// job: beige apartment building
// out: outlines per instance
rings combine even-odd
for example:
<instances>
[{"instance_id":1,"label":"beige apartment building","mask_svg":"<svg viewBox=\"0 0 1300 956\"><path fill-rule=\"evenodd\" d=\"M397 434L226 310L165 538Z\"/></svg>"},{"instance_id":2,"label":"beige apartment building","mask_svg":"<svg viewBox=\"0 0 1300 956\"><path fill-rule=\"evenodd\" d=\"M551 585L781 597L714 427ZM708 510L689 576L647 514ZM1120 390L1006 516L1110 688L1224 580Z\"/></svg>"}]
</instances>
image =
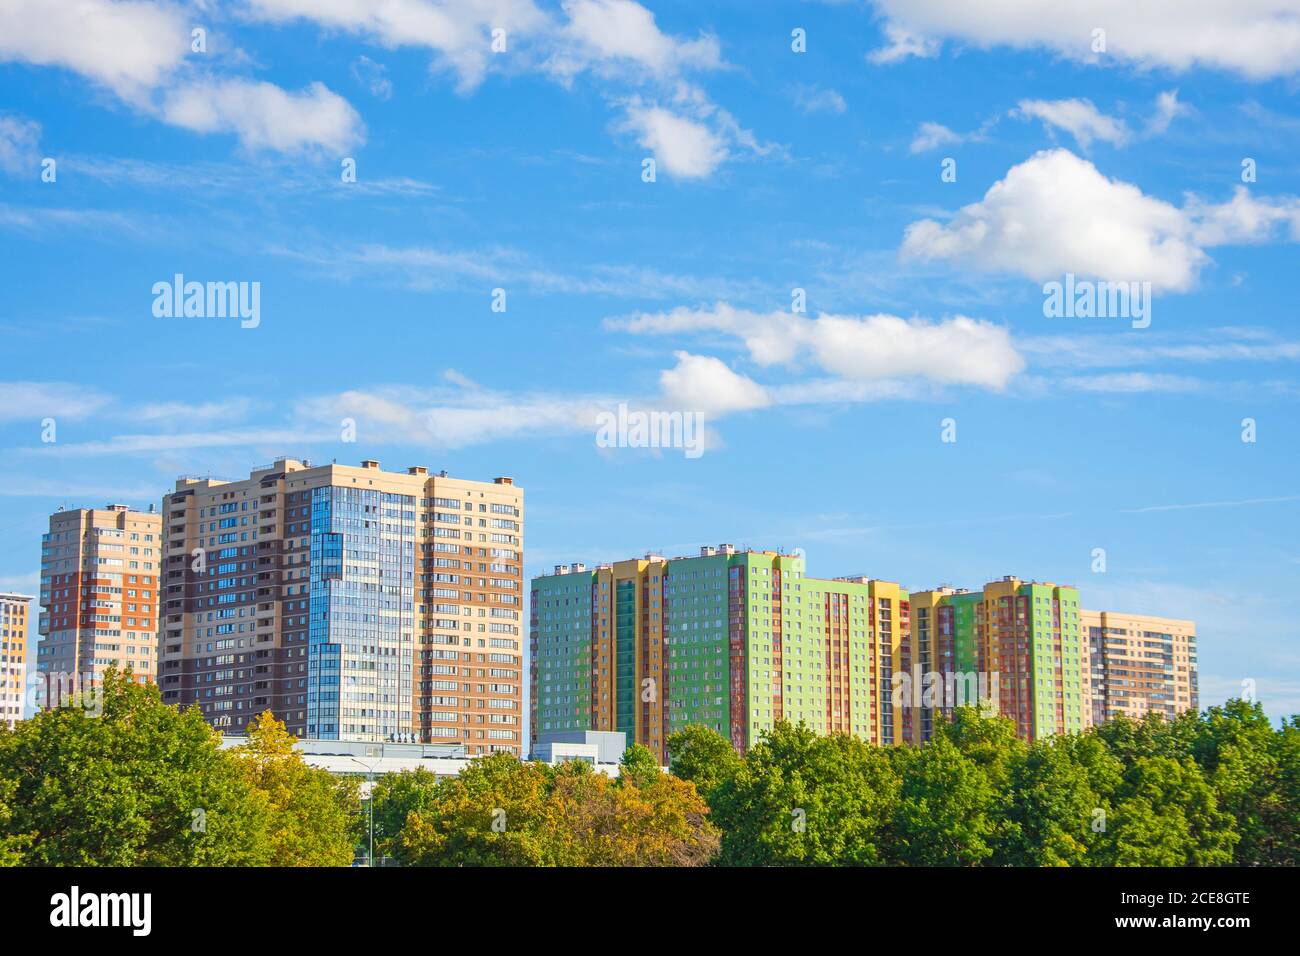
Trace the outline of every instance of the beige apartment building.
<instances>
[{"instance_id":1,"label":"beige apartment building","mask_svg":"<svg viewBox=\"0 0 1300 956\"><path fill-rule=\"evenodd\" d=\"M1156 712L1170 719L1187 710L1196 710L1199 706L1195 622L1187 620L1114 612L1081 610L1080 622L1087 646L1091 704L1090 723L1096 724L1121 714L1138 719L1148 712Z\"/></svg>"},{"instance_id":2,"label":"beige apartment building","mask_svg":"<svg viewBox=\"0 0 1300 956\"><path fill-rule=\"evenodd\" d=\"M12 726L23 717L25 696L27 646L30 603L35 599L31 596L14 593L0 593L0 722Z\"/></svg>"},{"instance_id":3,"label":"beige apartment building","mask_svg":"<svg viewBox=\"0 0 1300 956\"><path fill-rule=\"evenodd\" d=\"M383 471L374 459L357 466L322 465L287 458L253 469L246 480L181 478L163 504L167 542L163 595L161 687L167 703L197 704L213 726L241 734L254 716L269 709L299 737L360 741L409 741L463 745L470 756L500 750L521 755L522 731L523 491L507 476L479 483L412 466L403 473Z\"/></svg>"},{"instance_id":4,"label":"beige apartment building","mask_svg":"<svg viewBox=\"0 0 1300 956\"><path fill-rule=\"evenodd\" d=\"M46 684L53 680L72 681L82 687L95 682L108 666L131 670L138 682L155 681L158 664L158 578L160 574L162 521L159 513L135 511L119 503L100 509L59 510L50 516L48 532L43 536L40 599L43 610L39 619L38 669ZM38 701L48 702L38 689Z\"/></svg>"}]
</instances>

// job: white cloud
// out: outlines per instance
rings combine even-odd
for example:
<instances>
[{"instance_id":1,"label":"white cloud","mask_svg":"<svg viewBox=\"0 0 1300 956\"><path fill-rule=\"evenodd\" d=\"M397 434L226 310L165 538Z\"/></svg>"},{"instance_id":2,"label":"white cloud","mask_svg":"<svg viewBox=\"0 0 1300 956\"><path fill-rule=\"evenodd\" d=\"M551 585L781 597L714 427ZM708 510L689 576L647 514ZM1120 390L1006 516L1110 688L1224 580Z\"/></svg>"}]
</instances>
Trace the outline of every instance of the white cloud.
<instances>
[{"instance_id":1,"label":"white cloud","mask_svg":"<svg viewBox=\"0 0 1300 956\"><path fill-rule=\"evenodd\" d=\"M547 67L559 75L570 76L584 68L628 64L647 70L661 80L676 76L687 69L717 69L722 63L720 48L715 37L704 35L690 41L671 37L659 30L652 12L632 0L566 0L561 6L569 19L556 41L557 48Z\"/></svg>"},{"instance_id":2,"label":"white cloud","mask_svg":"<svg viewBox=\"0 0 1300 956\"><path fill-rule=\"evenodd\" d=\"M1017 347L1037 365L1078 369L1141 365L1163 362L1207 363L1300 361L1300 341L1279 339L1271 334L1256 337L1249 330L1221 329L1204 334L1191 341L1170 341L1168 336L1157 336L1148 331L1090 336L1070 335L1037 336L1017 339Z\"/></svg>"},{"instance_id":3,"label":"white cloud","mask_svg":"<svg viewBox=\"0 0 1300 956\"><path fill-rule=\"evenodd\" d=\"M1091 163L1063 149L1040 152L1009 170L1004 178L990 187L981 201L962 207L946 225L928 218L908 225L900 253L907 259L964 261L980 268L1020 274L1041 281L1068 273L1124 281L1150 281L1155 288L1181 291L1191 288L1209 257L1200 247L1230 242L1264 241L1278 222L1290 221L1293 239L1297 234L1296 199L1255 200L1240 190L1230 203L1215 206L1190 197L1184 209L1144 194L1135 185L1106 177Z\"/></svg>"},{"instance_id":4,"label":"white cloud","mask_svg":"<svg viewBox=\"0 0 1300 956\"><path fill-rule=\"evenodd\" d=\"M1198 390L1203 386L1200 380L1184 376L1138 372L1125 372L1082 377L1071 377L1064 379L1063 384L1073 390L1106 393L1185 392Z\"/></svg>"},{"instance_id":5,"label":"white cloud","mask_svg":"<svg viewBox=\"0 0 1300 956\"><path fill-rule=\"evenodd\" d=\"M941 124L926 121L922 123L918 129L910 145L910 152L914 154L930 150L944 145L962 143L966 138L965 134L958 133Z\"/></svg>"},{"instance_id":6,"label":"white cloud","mask_svg":"<svg viewBox=\"0 0 1300 956\"><path fill-rule=\"evenodd\" d=\"M162 112L168 122L199 132L234 132L245 147L252 150L271 149L283 152L295 152L318 147L338 153L364 141L364 130L360 117L348 102L318 82L295 94L269 83L240 80L224 80L197 83L172 90L167 95Z\"/></svg>"},{"instance_id":7,"label":"white cloud","mask_svg":"<svg viewBox=\"0 0 1300 956\"><path fill-rule=\"evenodd\" d=\"M1011 115L1042 120L1049 127L1062 129L1070 133L1082 148L1087 149L1093 141L1107 142L1119 147L1127 146L1134 138L1124 120L1102 113L1090 100L1081 98L1054 100L1021 100ZM1178 100L1178 91L1173 89L1157 94L1153 113L1146 123L1143 134L1148 137L1164 134L1177 117L1191 114L1192 110Z\"/></svg>"},{"instance_id":8,"label":"white cloud","mask_svg":"<svg viewBox=\"0 0 1300 956\"><path fill-rule=\"evenodd\" d=\"M721 137L705 124L682 116L662 107L633 103L628 106L623 128L635 134L639 144L653 152L657 162L670 174L690 179L707 177L729 156L726 145Z\"/></svg>"},{"instance_id":9,"label":"white cloud","mask_svg":"<svg viewBox=\"0 0 1300 956\"><path fill-rule=\"evenodd\" d=\"M204 423L223 420L236 420L244 416L256 406L252 400L244 398L233 398L229 400L197 403L173 402L152 403L130 410L129 418L142 423L183 424Z\"/></svg>"},{"instance_id":10,"label":"white cloud","mask_svg":"<svg viewBox=\"0 0 1300 956\"><path fill-rule=\"evenodd\" d=\"M703 412L706 417L765 407L771 401L764 388L749 378L734 371L718 358L691 354L685 351L678 351L673 354L677 360L676 367L660 372L660 383L664 401L669 408Z\"/></svg>"},{"instance_id":11,"label":"white cloud","mask_svg":"<svg viewBox=\"0 0 1300 956\"><path fill-rule=\"evenodd\" d=\"M41 129L39 123L14 115L0 115L0 170L17 175L25 171L34 174L39 157L38 147Z\"/></svg>"},{"instance_id":12,"label":"white cloud","mask_svg":"<svg viewBox=\"0 0 1300 956\"><path fill-rule=\"evenodd\" d=\"M869 54L868 58L871 62L882 65L897 62L910 57L931 58L938 54L941 44L937 41L925 38L895 23L889 23L883 28L889 44Z\"/></svg>"},{"instance_id":13,"label":"white cloud","mask_svg":"<svg viewBox=\"0 0 1300 956\"><path fill-rule=\"evenodd\" d=\"M1300 240L1300 202L1293 200L1257 200L1244 185L1238 185L1231 200L1221 204L1208 204L1193 196L1188 196L1186 208L1196 223L1193 234L1197 243L1204 245L1249 244L1265 242L1273 238L1279 224L1289 224L1291 237Z\"/></svg>"},{"instance_id":14,"label":"white cloud","mask_svg":"<svg viewBox=\"0 0 1300 956\"><path fill-rule=\"evenodd\" d=\"M64 382L0 381L0 421L29 421L35 430L45 417L75 419L82 418L103 408L112 401L109 397L90 387Z\"/></svg>"},{"instance_id":15,"label":"white cloud","mask_svg":"<svg viewBox=\"0 0 1300 956\"><path fill-rule=\"evenodd\" d=\"M689 40L670 36L658 29L653 12L632 0L566 0L561 5L564 17L555 19L530 0L392 0L383 4L367 0L248 0L247 12L255 19L276 22L303 19L324 27L365 36L388 48L407 46L429 49L435 54L434 67L455 72L459 90L467 93L480 85L495 64L505 68L535 68L567 82L584 70L635 81L648 77L665 82L690 69L714 69L722 64L718 40L705 34ZM506 30L506 55L498 56L492 51L492 30Z\"/></svg>"},{"instance_id":16,"label":"white cloud","mask_svg":"<svg viewBox=\"0 0 1300 956\"><path fill-rule=\"evenodd\" d=\"M384 3L371 0L248 0L247 13L254 19L282 23L303 18L326 28L367 36L388 49L414 45L434 51L434 68L455 72L460 91L469 92L482 83L491 61L491 30L498 27L506 31L507 53L528 36L547 27L547 18L531 0L390 0Z\"/></svg>"},{"instance_id":17,"label":"white cloud","mask_svg":"<svg viewBox=\"0 0 1300 956\"><path fill-rule=\"evenodd\" d=\"M822 112L837 113L844 113L848 107L844 98L838 91L828 88L821 88L814 85L800 85L794 89L794 99L796 104L803 112L810 114Z\"/></svg>"},{"instance_id":18,"label":"white cloud","mask_svg":"<svg viewBox=\"0 0 1300 956\"><path fill-rule=\"evenodd\" d=\"M1105 64L1115 62L1183 71L1195 67L1226 69L1254 80L1293 75L1300 69L1300 10L1294 0L1167 0L1092 0L1088 3L1062 3L1057 0L1018 0L993 4L954 0L874 0L876 8L887 17L886 32L892 44L877 57L883 63L913 55L932 55L935 41L951 39L983 47L1045 48L1077 61ZM1093 30L1105 29L1105 53L1093 52Z\"/></svg>"},{"instance_id":19,"label":"white cloud","mask_svg":"<svg viewBox=\"0 0 1300 956\"><path fill-rule=\"evenodd\" d=\"M724 66L717 38L705 33L690 39L663 33L650 10L633 0L564 0L555 16L527 0L393 0L384 4L363 0L248 0L248 12L254 19L282 22L300 19L367 37L386 47L415 46L434 51L434 67L453 71L462 94L475 90L493 69L540 72L568 87L579 74L589 73L619 88L606 93L607 99L625 110L615 129L634 132L640 145L653 151L667 173L692 180L708 176L732 154L731 145L764 156L777 148L763 145L685 79L688 72L716 70ZM505 29L508 56L491 53L492 30Z\"/></svg>"},{"instance_id":20,"label":"white cloud","mask_svg":"<svg viewBox=\"0 0 1300 956\"><path fill-rule=\"evenodd\" d=\"M965 384L1001 390L1025 365L1005 328L961 316L934 323L888 315L857 316L821 315L815 319L784 312L756 313L719 303L708 309L678 309L662 313L642 313L626 318L608 320L607 325L635 334L672 334L714 332L729 334L743 342L752 360L761 365L792 365L808 357L824 371L853 383L917 378L940 384Z\"/></svg>"},{"instance_id":21,"label":"white cloud","mask_svg":"<svg viewBox=\"0 0 1300 956\"><path fill-rule=\"evenodd\" d=\"M46 0L0 0L0 60L69 69L104 85L129 102L140 103L151 89L161 84L189 53L191 27L180 8L153 3L104 0L81 0L51 3Z\"/></svg>"},{"instance_id":22,"label":"white cloud","mask_svg":"<svg viewBox=\"0 0 1300 956\"><path fill-rule=\"evenodd\" d=\"M1083 148L1087 149L1095 139L1117 145L1124 145L1129 137L1129 132L1124 122L1103 114L1087 99L1073 98L1056 100L1020 100L1014 115L1037 118L1049 126L1065 130L1070 133Z\"/></svg>"},{"instance_id":23,"label":"white cloud","mask_svg":"<svg viewBox=\"0 0 1300 956\"><path fill-rule=\"evenodd\" d=\"M1159 135L1167 131L1173 120L1177 117L1190 114L1192 110L1187 106L1179 101L1177 88L1159 93L1156 102L1156 111L1148 123L1147 130L1147 135Z\"/></svg>"},{"instance_id":24,"label":"white cloud","mask_svg":"<svg viewBox=\"0 0 1300 956\"><path fill-rule=\"evenodd\" d=\"M367 87L370 93L377 98L383 100L389 100L393 93L393 85L387 74L387 67L363 55L353 61L351 68L352 76Z\"/></svg>"},{"instance_id":25,"label":"white cloud","mask_svg":"<svg viewBox=\"0 0 1300 956\"><path fill-rule=\"evenodd\" d=\"M347 102L317 82L296 95L269 83L227 78L186 79L194 67L185 62L190 52L190 18L180 6L125 0L85 0L51 3L40 0L0 0L0 60L69 69L111 90L139 111L197 132L236 132L247 148L297 151L313 145L337 150L361 140L361 120Z\"/></svg>"}]
</instances>

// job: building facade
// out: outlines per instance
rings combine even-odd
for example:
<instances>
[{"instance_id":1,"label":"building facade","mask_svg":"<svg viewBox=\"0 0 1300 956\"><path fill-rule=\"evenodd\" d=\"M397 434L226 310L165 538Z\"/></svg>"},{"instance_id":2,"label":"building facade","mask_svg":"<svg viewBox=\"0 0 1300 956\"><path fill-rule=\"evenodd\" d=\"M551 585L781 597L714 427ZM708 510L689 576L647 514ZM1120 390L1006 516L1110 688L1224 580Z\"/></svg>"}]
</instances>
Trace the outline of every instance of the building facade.
<instances>
[{"instance_id":1,"label":"building facade","mask_svg":"<svg viewBox=\"0 0 1300 956\"><path fill-rule=\"evenodd\" d=\"M667 736L694 723L710 727L727 737L742 754L779 720L802 721L818 733L846 732L882 744L903 739L903 715L891 706L891 674L911 658L908 593L897 585L863 577L828 580L805 576L803 555L722 547L703 547L699 555L671 559L652 554L589 569L583 564L564 565L532 581L531 628L532 736L589 730L620 731L667 762Z\"/></svg>"},{"instance_id":2,"label":"building facade","mask_svg":"<svg viewBox=\"0 0 1300 956\"><path fill-rule=\"evenodd\" d=\"M23 718L26 695L26 671L29 609L34 597L15 593L0 593L0 721L12 727L19 720Z\"/></svg>"},{"instance_id":3,"label":"building facade","mask_svg":"<svg viewBox=\"0 0 1300 956\"><path fill-rule=\"evenodd\" d=\"M1087 648L1080 622L1078 589L1048 583L1026 582L1009 575L974 592L946 587L912 594L916 657L909 675L912 688L936 687L934 694L911 697L906 737L921 743L932 738L935 719L949 717L954 706L984 701L1015 723L1019 737L1030 741L1061 733L1077 733L1090 724Z\"/></svg>"},{"instance_id":4,"label":"building facade","mask_svg":"<svg viewBox=\"0 0 1300 956\"><path fill-rule=\"evenodd\" d=\"M480 483L412 467L404 473L382 471L378 461L366 460L358 467L284 459L255 469L242 481L182 478L163 502L167 541L162 629L162 688L166 702L198 705L211 724L240 734L254 716L268 709L299 737L327 740L463 744L471 756L502 750L522 756L523 491L508 477Z\"/></svg>"},{"instance_id":5,"label":"building facade","mask_svg":"<svg viewBox=\"0 0 1300 956\"><path fill-rule=\"evenodd\" d=\"M48 531L42 539L39 634L37 663L44 687L96 684L106 668L130 669L137 682L155 681L158 671L159 578L162 558L162 516L152 510L143 513L115 503L102 509L61 510L50 515ZM38 689L42 704L50 700Z\"/></svg>"},{"instance_id":6,"label":"building facade","mask_svg":"<svg viewBox=\"0 0 1300 956\"><path fill-rule=\"evenodd\" d=\"M1087 651L1087 671L1090 683L1090 723L1100 723L1119 715L1140 718L1150 711L1170 719L1187 710L1197 710L1199 706L1196 631L1194 621L1117 612L1084 610L1080 615Z\"/></svg>"}]
</instances>

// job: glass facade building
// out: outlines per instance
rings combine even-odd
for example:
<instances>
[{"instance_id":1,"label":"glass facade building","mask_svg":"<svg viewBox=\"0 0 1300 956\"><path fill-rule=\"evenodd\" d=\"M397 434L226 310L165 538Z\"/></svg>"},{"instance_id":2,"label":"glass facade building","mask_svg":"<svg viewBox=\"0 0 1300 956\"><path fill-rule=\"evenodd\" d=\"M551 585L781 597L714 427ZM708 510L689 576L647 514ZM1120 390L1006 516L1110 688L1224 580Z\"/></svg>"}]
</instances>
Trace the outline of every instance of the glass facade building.
<instances>
[{"instance_id":1,"label":"glass facade building","mask_svg":"<svg viewBox=\"0 0 1300 956\"><path fill-rule=\"evenodd\" d=\"M308 680L308 736L325 739L385 739L408 732L412 722L412 684L415 632L416 497L349 487L326 486L312 490L310 606Z\"/></svg>"}]
</instances>

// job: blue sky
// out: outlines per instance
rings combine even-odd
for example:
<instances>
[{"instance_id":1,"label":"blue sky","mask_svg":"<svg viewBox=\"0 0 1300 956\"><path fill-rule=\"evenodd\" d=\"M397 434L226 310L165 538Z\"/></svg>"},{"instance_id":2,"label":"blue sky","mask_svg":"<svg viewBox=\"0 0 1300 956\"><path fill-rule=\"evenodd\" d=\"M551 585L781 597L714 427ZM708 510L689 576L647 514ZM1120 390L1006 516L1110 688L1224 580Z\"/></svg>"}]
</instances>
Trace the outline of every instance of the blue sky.
<instances>
[{"instance_id":1,"label":"blue sky","mask_svg":"<svg viewBox=\"0 0 1300 956\"><path fill-rule=\"evenodd\" d=\"M1300 712L1295 587L1300 571L1300 477L1295 276L1300 228L1300 6L1293 0L1181 4L1103 1L1063 13L1044 0L984 4L978 17L957 0L822 3L418 0L383 7L351 0L84 4L85 20L27 0L0 1L0 252L5 272L0 383L0 587L35 591L44 518L54 507L155 502L180 473L238 477L278 455L427 466L474 479L510 474L527 490L527 574L560 562L691 551L705 542L806 549L810 574L871 574L913 587L974 586L1005 574L1078 585L1085 606L1193 618L1199 623L1203 704L1236 694L1251 679L1272 716ZM707 452L596 447L594 414L618 404L704 414ZM194 281L260 282L260 322L154 316L152 286L179 273ZM1151 284L1151 319L1044 317L1044 282L1084 279ZM341 441L341 419L357 421L356 443ZM342 182L343 159L355 159L357 182ZM41 442L45 418L56 420L57 441ZM806 312L792 312L792 289L805 290Z\"/></svg>"}]
</instances>

